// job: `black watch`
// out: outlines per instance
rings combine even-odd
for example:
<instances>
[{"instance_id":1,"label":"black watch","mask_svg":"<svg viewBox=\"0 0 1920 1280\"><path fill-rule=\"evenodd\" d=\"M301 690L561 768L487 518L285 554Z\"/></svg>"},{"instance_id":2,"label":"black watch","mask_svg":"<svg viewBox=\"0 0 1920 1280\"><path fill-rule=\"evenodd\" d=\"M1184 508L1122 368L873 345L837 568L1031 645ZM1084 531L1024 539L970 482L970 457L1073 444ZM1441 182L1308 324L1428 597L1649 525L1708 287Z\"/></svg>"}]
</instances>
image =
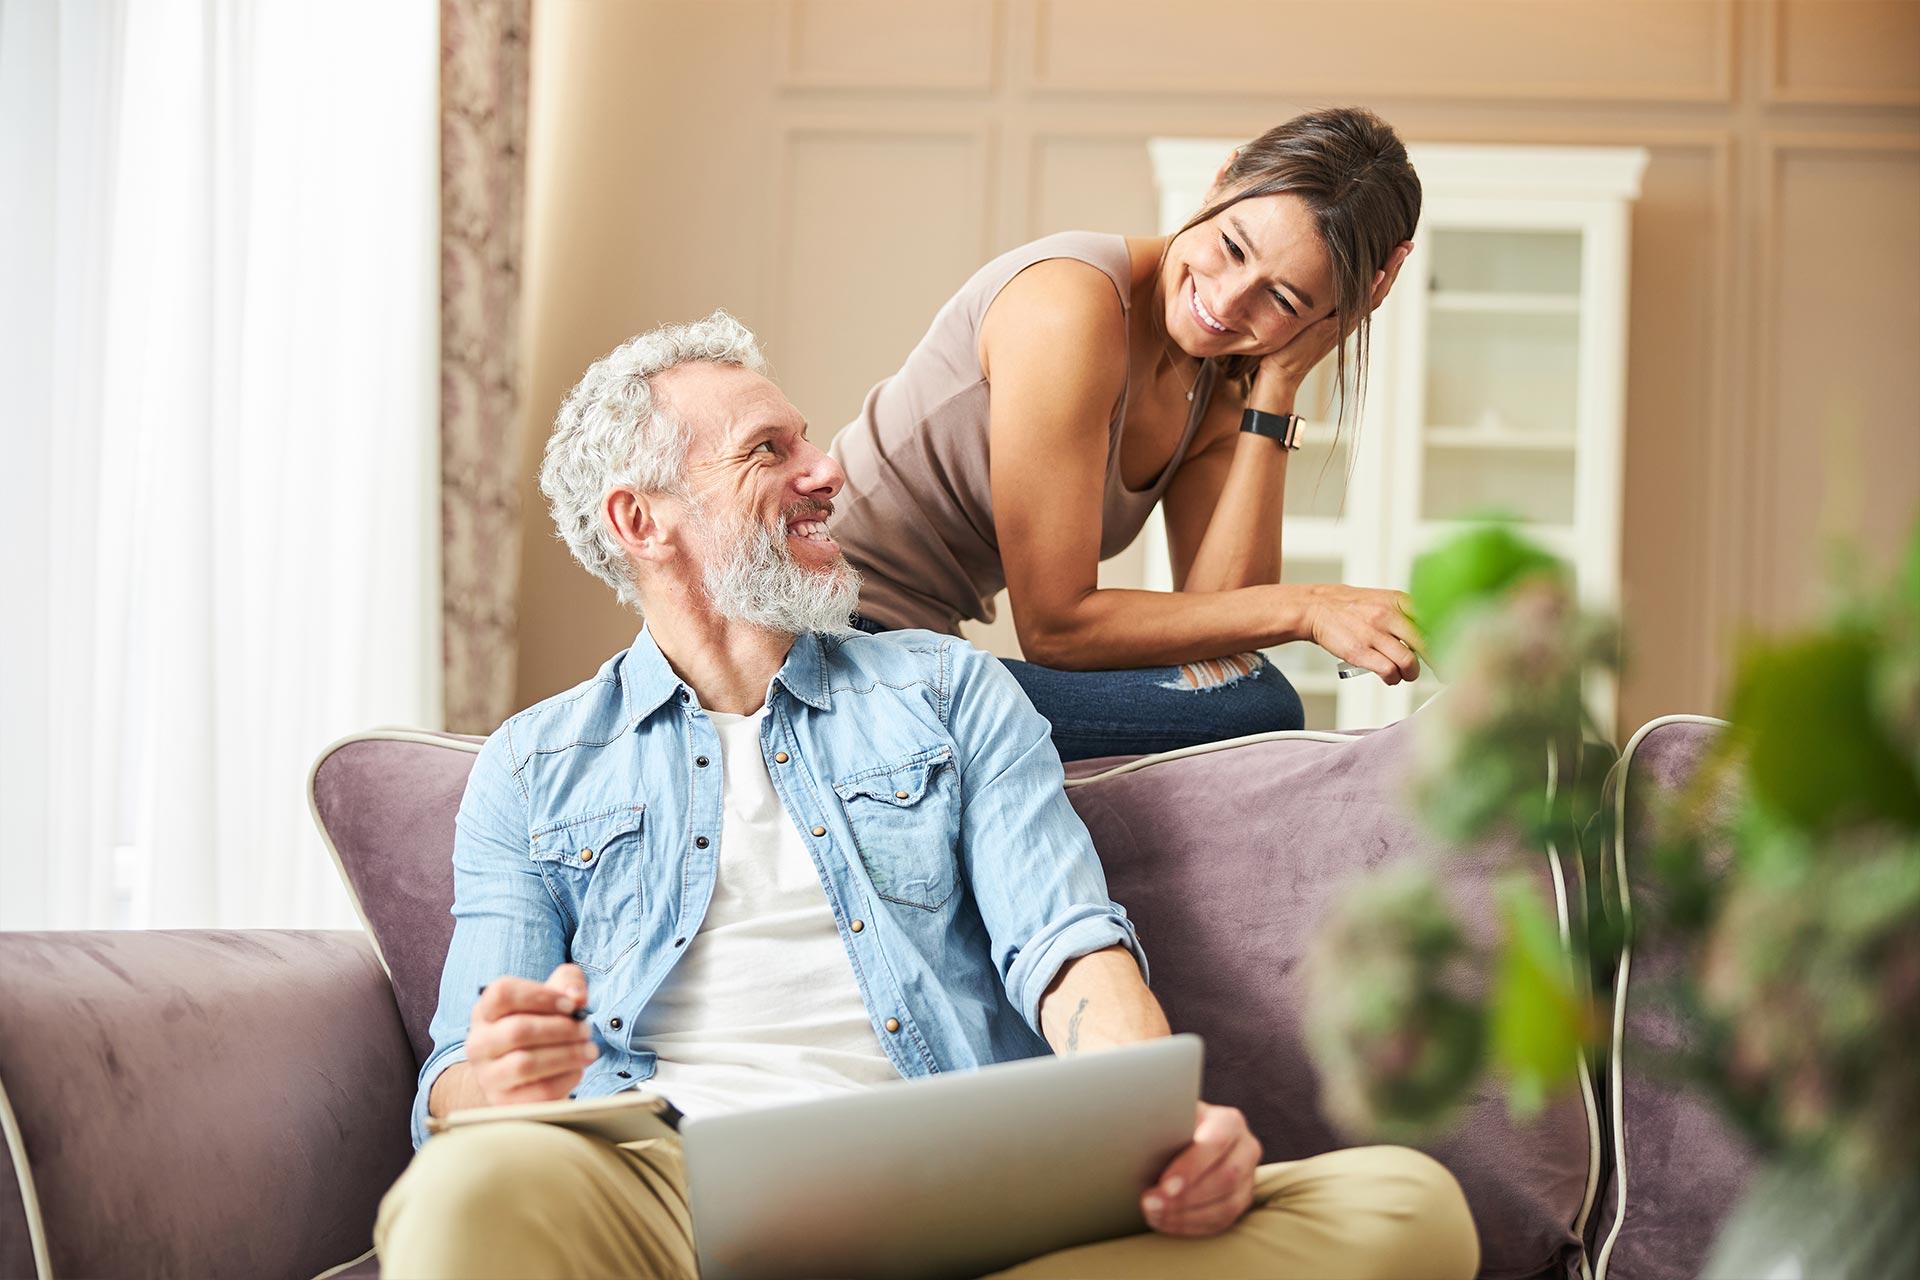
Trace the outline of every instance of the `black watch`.
<instances>
[{"instance_id":1,"label":"black watch","mask_svg":"<svg viewBox=\"0 0 1920 1280\"><path fill-rule=\"evenodd\" d=\"M1298 414L1273 414L1247 407L1243 413L1240 430L1264 436L1273 439L1285 450L1297 450L1300 446L1300 432L1303 420Z\"/></svg>"}]
</instances>

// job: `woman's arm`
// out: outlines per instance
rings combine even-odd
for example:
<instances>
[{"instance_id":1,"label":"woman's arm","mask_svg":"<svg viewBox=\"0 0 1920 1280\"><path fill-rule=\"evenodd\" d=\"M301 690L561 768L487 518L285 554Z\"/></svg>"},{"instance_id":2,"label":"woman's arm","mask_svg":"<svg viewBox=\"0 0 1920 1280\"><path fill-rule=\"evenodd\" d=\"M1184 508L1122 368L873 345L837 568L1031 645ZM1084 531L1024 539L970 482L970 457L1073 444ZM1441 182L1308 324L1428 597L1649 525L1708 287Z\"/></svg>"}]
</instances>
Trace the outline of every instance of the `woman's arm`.
<instances>
[{"instance_id":1,"label":"woman's arm","mask_svg":"<svg viewBox=\"0 0 1920 1280\"><path fill-rule=\"evenodd\" d=\"M1181 664L1307 638L1393 682L1417 671L1409 643L1418 635L1399 608L1398 594L1326 585L1259 585L1206 593L1100 589L1097 585L1109 424L1126 379L1125 315L1111 284L1096 268L1072 260L1051 260L1025 270L1000 293L983 322L980 359L990 385L990 475L995 527L1020 642L1027 659L1061 669L1087 670Z\"/></svg>"},{"instance_id":2,"label":"woman's arm","mask_svg":"<svg viewBox=\"0 0 1920 1280\"><path fill-rule=\"evenodd\" d=\"M1238 430L1243 406L1277 414L1292 413L1298 386L1275 376L1261 376L1245 406L1237 392L1217 393L1200 433L1210 443L1178 468L1162 501L1175 591L1211 592L1279 582L1282 563L1282 523L1289 452L1269 437Z\"/></svg>"}]
</instances>

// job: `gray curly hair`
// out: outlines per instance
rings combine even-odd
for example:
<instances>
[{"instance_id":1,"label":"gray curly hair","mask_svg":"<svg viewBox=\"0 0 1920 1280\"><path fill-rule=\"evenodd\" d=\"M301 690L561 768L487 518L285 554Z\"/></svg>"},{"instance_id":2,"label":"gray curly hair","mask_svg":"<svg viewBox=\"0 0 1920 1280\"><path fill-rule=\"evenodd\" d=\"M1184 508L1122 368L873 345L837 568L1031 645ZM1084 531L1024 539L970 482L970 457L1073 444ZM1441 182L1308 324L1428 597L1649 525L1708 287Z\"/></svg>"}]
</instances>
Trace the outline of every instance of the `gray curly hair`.
<instances>
[{"instance_id":1,"label":"gray curly hair","mask_svg":"<svg viewBox=\"0 0 1920 1280\"><path fill-rule=\"evenodd\" d=\"M613 587L622 604L637 608L639 601L625 553L607 527L600 510L607 494L616 489L685 496L688 429L668 412L654 392L650 379L688 361L705 361L735 365L765 375L768 369L754 333L722 308L701 321L665 325L633 337L590 366L560 408L544 452L540 485L561 538L587 570Z\"/></svg>"}]
</instances>

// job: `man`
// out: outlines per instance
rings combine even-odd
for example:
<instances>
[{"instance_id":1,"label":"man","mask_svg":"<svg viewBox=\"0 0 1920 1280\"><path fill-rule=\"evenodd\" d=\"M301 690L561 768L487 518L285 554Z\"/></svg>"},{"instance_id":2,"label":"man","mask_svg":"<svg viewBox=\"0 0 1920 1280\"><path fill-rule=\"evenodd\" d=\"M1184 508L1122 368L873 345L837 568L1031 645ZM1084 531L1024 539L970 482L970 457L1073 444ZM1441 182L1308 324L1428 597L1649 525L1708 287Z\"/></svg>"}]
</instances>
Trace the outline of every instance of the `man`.
<instances>
[{"instance_id":1,"label":"man","mask_svg":"<svg viewBox=\"0 0 1920 1280\"><path fill-rule=\"evenodd\" d=\"M868 636L847 629L859 584L827 530L844 476L770 380L751 333L722 313L640 335L591 367L560 410L546 453L541 486L573 554L646 619L637 641L584 685L510 718L479 753L457 821L455 931L413 1120L418 1156L384 1201L375 1235L386 1276L695 1275L696 1263L677 1141L616 1145L546 1124L500 1123L425 1138L425 1118L457 1109L609 1094L644 1082L693 1115L807 1099L1053 1051L1075 1053L1169 1034L1131 925L1108 891L1088 835L1067 802L1048 727L996 660L953 638L920 631ZM1238 1111L1202 1105L1191 1143L1142 1197L1150 1233L1064 1251L1015 1268L1014 1275L1470 1276L1478 1248L1459 1188L1435 1162L1410 1151L1375 1147L1258 1169L1259 1147Z\"/></svg>"}]
</instances>

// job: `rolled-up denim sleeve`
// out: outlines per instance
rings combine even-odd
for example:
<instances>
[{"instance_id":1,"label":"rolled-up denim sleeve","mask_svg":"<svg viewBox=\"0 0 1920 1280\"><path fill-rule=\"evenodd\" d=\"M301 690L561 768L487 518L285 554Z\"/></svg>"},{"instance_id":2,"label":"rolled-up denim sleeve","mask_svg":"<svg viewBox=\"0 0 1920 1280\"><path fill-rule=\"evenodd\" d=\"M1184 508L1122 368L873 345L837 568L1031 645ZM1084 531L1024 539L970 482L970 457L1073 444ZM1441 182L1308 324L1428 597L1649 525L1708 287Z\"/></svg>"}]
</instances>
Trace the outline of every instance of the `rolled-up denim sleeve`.
<instances>
[{"instance_id":1,"label":"rolled-up denim sleeve","mask_svg":"<svg viewBox=\"0 0 1920 1280\"><path fill-rule=\"evenodd\" d=\"M1089 833L1066 797L1064 772L1046 720L1035 710L1011 674L995 658L962 643L954 643L948 718L961 769L960 857L990 939L995 966L1010 1001L1036 1033L1042 1034L1038 1009L1043 996L1067 962L1111 946L1125 945L1148 978L1147 960L1124 909L1109 898L1106 880Z\"/></svg>"},{"instance_id":2,"label":"rolled-up denim sleeve","mask_svg":"<svg viewBox=\"0 0 1920 1280\"><path fill-rule=\"evenodd\" d=\"M504 730L490 738L477 757L457 816L454 852L454 930L442 976L438 1002L430 1029L433 1047L420 1072L412 1116L412 1138L416 1148L426 1141L429 1092L440 1073L465 1059L471 1008L482 985L504 975L542 981L568 957L568 934L561 912L529 854L526 804L511 768L511 755Z\"/></svg>"}]
</instances>

